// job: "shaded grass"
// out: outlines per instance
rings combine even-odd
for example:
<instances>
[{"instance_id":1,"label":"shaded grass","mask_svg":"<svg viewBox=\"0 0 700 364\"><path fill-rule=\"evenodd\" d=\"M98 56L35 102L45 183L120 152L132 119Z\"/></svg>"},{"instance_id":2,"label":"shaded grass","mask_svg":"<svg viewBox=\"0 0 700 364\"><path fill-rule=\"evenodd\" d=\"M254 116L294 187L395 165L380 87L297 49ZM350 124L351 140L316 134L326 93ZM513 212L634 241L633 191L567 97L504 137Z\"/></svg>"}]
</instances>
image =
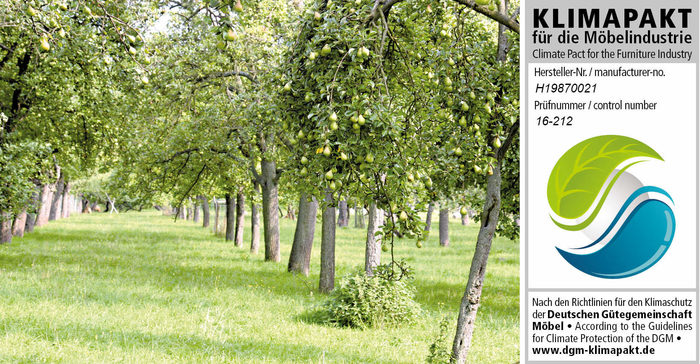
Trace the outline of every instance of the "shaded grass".
<instances>
[{"instance_id":1,"label":"shaded grass","mask_svg":"<svg viewBox=\"0 0 700 364\"><path fill-rule=\"evenodd\" d=\"M457 310L465 285L477 231L477 226L462 226L456 221L450 226L452 247L439 248L435 231L420 250L412 240L397 240L396 256L407 260L415 269L416 300L422 305L423 313L416 324L397 328L382 328L361 330L314 325L303 319L310 309L320 304L326 297L317 293L320 229L317 229L310 277L285 272L295 222L281 219L282 263L264 263L261 254L252 255L191 222L174 222L156 212L82 215L51 223L0 249L0 308L0 362L33 362L222 363L226 362L277 363L303 362L366 363L423 362L442 318L446 315L455 323ZM509 363L518 360L519 259L518 244L504 239L495 239L491 254L473 347L468 360L473 363ZM337 277L352 272L364 263L364 230L347 228L337 231Z\"/></svg>"}]
</instances>

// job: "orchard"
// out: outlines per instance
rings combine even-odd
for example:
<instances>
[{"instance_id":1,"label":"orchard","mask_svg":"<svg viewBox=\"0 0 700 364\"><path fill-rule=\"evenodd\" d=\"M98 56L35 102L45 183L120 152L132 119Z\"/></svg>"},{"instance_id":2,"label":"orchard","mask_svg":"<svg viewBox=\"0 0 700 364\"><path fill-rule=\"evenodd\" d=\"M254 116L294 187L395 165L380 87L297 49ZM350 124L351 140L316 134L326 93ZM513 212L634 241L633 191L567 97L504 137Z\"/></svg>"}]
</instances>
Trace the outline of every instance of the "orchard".
<instances>
[{"instance_id":1,"label":"orchard","mask_svg":"<svg viewBox=\"0 0 700 364\"><path fill-rule=\"evenodd\" d=\"M37 361L31 346L54 345L41 358L47 361L100 361L118 358L134 362L266 361L393 362L518 362L519 66L519 4L503 0L293 0L185 0L0 0L0 219L2 227L0 258L8 283L2 295L46 310L23 310L2 299L14 316L0 315L0 343L24 343L0 355ZM31 326L40 320L55 320L62 309L79 317L57 329ZM343 339L352 335L350 350L323 341ZM86 297L91 296L102 315L89 316ZM72 292L77 301L66 307L60 292ZM287 349L281 342L298 334L298 340ZM403 343L412 349L384 352ZM108 300L121 310L100 306ZM166 318L180 316L180 324Z\"/></svg>"}]
</instances>

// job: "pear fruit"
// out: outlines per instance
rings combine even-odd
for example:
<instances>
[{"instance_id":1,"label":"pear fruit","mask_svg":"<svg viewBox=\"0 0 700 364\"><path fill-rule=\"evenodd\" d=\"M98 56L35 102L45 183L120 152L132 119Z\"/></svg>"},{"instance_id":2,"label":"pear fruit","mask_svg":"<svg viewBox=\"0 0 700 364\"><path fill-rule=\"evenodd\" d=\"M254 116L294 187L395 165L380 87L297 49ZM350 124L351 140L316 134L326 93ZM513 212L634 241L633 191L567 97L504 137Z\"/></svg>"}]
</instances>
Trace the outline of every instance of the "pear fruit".
<instances>
[{"instance_id":1,"label":"pear fruit","mask_svg":"<svg viewBox=\"0 0 700 364\"><path fill-rule=\"evenodd\" d=\"M500 148L502 145L500 138L496 137L495 136L492 143L495 148Z\"/></svg>"},{"instance_id":2,"label":"pear fruit","mask_svg":"<svg viewBox=\"0 0 700 364\"><path fill-rule=\"evenodd\" d=\"M331 53L331 47L327 44L326 44L322 47L321 51L321 55L324 56L325 56Z\"/></svg>"},{"instance_id":3,"label":"pear fruit","mask_svg":"<svg viewBox=\"0 0 700 364\"><path fill-rule=\"evenodd\" d=\"M233 9L237 12L243 12L243 8L240 0L237 0L235 5Z\"/></svg>"},{"instance_id":4,"label":"pear fruit","mask_svg":"<svg viewBox=\"0 0 700 364\"><path fill-rule=\"evenodd\" d=\"M40 48L44 51L49 51L50 49L50 45L48 40L46 37L42 37L40 40Z\"/></svg>"},{"instance_id":5,"label":"pear fruit","mask_svg":"<svg viewBox=\"0 0 700 364\"><path fill-rule=\"evenodd\" d=\"M224 35L224 39L227 41L235 41L238 37L234 30L232 29L228 29L226 33Z\"/></svg>"}]
</instances>

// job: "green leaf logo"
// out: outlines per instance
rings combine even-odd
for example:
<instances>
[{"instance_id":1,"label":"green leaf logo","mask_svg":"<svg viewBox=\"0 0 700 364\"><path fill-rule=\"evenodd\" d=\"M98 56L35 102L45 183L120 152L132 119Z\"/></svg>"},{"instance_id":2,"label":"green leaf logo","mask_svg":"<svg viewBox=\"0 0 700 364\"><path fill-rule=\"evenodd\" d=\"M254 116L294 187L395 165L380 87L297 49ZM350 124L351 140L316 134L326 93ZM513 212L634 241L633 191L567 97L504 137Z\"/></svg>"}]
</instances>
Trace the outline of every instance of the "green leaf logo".
<instances>
[{"instance_id":1,"label":"green leaf logo","mask_svg":"<svg viewBox=\"0 0 700 364\"><path fill-rule=\"evenodd\" d=\"M558 160L549 177L547 192L548 201L553 211L562 218L573 219L580 217L589 210L611 173L624 162L632 158L645 157L664 160L659 154L644 143L629 137L617 135L603 135L584 140L570 149ZM597 214L614 183L624 170L632 165L632 163L616 174L608 185L594 212L583 226L576 226L576 230L581 229L589 224Z\"/></svg>"}]
</instances>

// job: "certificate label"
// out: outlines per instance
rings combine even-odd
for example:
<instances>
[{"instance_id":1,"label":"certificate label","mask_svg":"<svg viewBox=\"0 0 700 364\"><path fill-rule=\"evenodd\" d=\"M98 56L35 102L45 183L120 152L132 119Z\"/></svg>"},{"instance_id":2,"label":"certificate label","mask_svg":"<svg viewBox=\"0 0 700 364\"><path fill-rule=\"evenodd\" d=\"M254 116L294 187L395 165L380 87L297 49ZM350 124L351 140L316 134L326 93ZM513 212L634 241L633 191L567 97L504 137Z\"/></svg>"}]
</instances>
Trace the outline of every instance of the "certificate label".
<instances>
[{"instance_id":1,"label":"certificate label","mask_svg":"<svg viewBox=\"0 0 700 364\"><path fill-rule=\"evenodd\" d=\"M527 0L522 10L523 118L521 158L522 162L521 305L521 359L524 363L567 362L592 363L624 362L645 363L699 363L698 312L698 126L698 14L700 3L696 0L655 1L643 0Z\"/></svg>"}]
</instances>

